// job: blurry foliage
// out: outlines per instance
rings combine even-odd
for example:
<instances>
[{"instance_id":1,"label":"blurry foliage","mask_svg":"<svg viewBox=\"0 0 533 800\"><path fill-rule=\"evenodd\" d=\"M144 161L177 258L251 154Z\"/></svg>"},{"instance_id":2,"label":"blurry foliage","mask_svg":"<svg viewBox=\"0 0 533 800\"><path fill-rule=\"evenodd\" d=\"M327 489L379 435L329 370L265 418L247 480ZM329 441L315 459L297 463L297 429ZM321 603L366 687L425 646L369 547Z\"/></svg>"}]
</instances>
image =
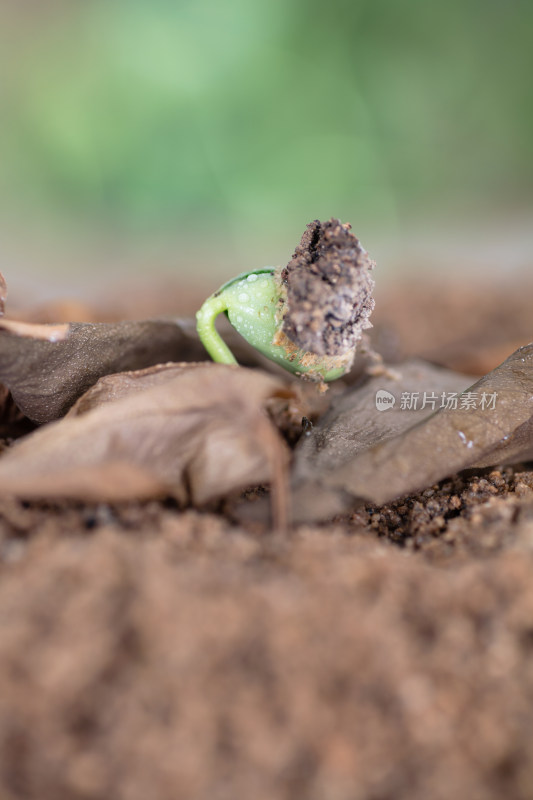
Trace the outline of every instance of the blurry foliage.
<instances>
[{"instance_id":1,"label":"blurry foliage","mask_svg":"<svg viewBox=\"0 0 533 800\"><path fill-rule=\"evenodd\" d=\"M410 0L334 0L329 4L315 0L228 0L184 0L180 2L128 0L57 3L47 2L6 13L0 29L0 50L2 122L0 128L0 200L7 209L33 209L65 219L84 219L128 230L162 230L215 220L222 223L294 227L314 217L368 218L392 222L411 209L441 210L465 202L491 207L528 200L533 174L531 155L532 104L531 99L533 4L518 0L449 0L445 3Z\"/></svg>"}]
</instances>

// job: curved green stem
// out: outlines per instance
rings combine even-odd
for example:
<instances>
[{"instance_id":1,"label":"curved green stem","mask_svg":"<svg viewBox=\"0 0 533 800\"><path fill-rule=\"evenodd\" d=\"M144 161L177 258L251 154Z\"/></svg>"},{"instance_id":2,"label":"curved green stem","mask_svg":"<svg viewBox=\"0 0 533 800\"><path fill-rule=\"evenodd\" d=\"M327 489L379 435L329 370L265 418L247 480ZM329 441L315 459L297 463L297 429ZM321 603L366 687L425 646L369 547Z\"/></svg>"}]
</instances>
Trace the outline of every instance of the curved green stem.
<instances>
[{"instance_id":1,"label":"curved green stem","mask_svg":"<svg viewBox=\"0 0 533 800\"><path fill-rule=\"evenodd\" d=\"M215 326L215 319L221 313L227 311L227 302L222 294L214 294L206 300L196 315L197 323L197 330L202 343L213 360L216 362L227 364L237 364L236 359L220 336Z\"/></svg>"}]
</instances>

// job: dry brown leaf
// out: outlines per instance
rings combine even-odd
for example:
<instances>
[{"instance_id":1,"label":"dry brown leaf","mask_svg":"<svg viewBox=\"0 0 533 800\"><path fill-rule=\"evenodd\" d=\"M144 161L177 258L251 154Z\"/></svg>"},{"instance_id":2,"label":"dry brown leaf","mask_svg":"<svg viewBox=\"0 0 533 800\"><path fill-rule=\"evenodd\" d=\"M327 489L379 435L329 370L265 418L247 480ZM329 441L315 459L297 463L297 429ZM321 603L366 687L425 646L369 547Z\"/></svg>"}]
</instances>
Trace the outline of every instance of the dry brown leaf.
<instances>
[{"instance_id":1,"label":"dry brown leaf","mask_svg":"<svg viewBox=\"0 0 533 800\"><path fill-rule=\"evenodd\" d=\"M298 519L326 518L351 506L357 497L380 505L429 485L447 476L469 467L508 463L533 458L533 343L517 350L500 366L471 386L468 391L479 398L496 394L495 407L441 409L411 426L412 412L405 410L405 423L410 427L400 434L398 423L390 411L372 411L368 406L368 396L378 388L375 378L365 387L354 390L353 407L357 407L357 392L362 393L360 413L353 413L357 426L349 430L350 441L343 437L343 424L336 432L333 424L328 433L325 437L320 426L311 434L312 442L303 444L295 473L295 514ZM438 385L427 385L426 391L439 393ZM320 455L320 441L326 442L324 455ZM400 381L396 392L408 391ZM399 370L409 374L406 367Z\"/></svg>"},{"instance_id":2,"label":"dry brown leaf","mask_svg":"<svg viewBox=\"0 0 533 800\"><path fill-rule=\"evenodd\" d=\"M187 327L171 321L152 320L139 322L99 323L73 323L67 326L67 335L61 341L51 342L42 336L43 325L26 325L24 336L17 335L16 330L0 330L0 379L9 389L19 409L28 417L38 423L48 422L64 415L74 402L103 375L141 368L172 360L193 361L205 359L205 352L195 335ZM33 327L37 328L35 337L30 334Z\"/></svg>"},{"instance_id":3,"label":"dry brown leaf","mask_svg":"<svg viewBox=\"0 0 533 800\"><path fill-rule=\"evenodd\" d=\"M65 416L79 416L107 402L111 402L143 390L168 382L171 378L176 377L188 371L205 366L205 362L179 363L169 362L165 364L160 364L140 370L125 372L104 376L93 386L78 399Z\"/></svg>"},{"instance_id":4,"label":"dry brown leaf","mask_svg":"<svg viewBox=\"0 0 533 800\"><path fill-rule=\"evenodd\" d=\"M151 373L114 377L113 381L120 389L114 401L107 397L83 413L57 421L37 430L15 445L0 460L0 491L4 494L33 498L69 498L112 501L143 498L171 493L182 503L201 505L235 490L273 480L277 482L278 511L283 500L284 469L288 458L287 448L262 408L270 397L288 392L280 381L263 373L219 364L206 363L189 367L171 365ZM152 383L149 388L137 389L137 381ZM124 380L133 389L124 391Z\"/></svg>"},{"instance_id":5,"label":"dry brown leaf","mask_svg":"<svg viewBox=\"0 0 533 800\"><path fill-rule=\"evenodd\" d=\"M441 393L461 392L477 379L456 372L437 367L420 360L413 360L394 368L400 377L396 379L387 374L366 379L353 388L334 398L329 409L316 426L300 439L296 452L294 475L298 479L335 468L382 441L398 435L432 414L431 407L422 408L423 392L434 392L440 401ZM379 411L376 405L376 395L378 391L387 391L396 398L395 406ZM418 409L401 409L401 393L419 393Z\"/></svg>"}]
</instances>

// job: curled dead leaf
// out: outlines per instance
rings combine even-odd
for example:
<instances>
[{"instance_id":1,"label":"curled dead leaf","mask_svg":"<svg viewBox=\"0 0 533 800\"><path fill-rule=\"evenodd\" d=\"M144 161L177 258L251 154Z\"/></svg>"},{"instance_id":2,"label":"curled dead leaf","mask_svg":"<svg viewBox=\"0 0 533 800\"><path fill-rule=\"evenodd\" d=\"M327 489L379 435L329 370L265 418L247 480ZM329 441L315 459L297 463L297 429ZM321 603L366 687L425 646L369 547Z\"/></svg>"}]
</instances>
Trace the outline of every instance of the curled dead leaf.
<instances>
[{"instance_id":1,"label":"curled dead leaf","mask_svg":"<svg viewBox=\"0 0 533 800\"><path fill-rule=\"evenodd\" d=\"M278 522L282 524L286 511L284 498L288 449L263 410L268 398L288 393L282 382L261 372L211 363L191 366L169 365L158 370L107 379L106 386L113 382L118 389L114 399L103 395L83 411L38 429L0 457L0 493L23 497L37 498L48 497L115 501L173 494L183 504L203 505L232 491L267 482L274 483Z\"/></svg>"},{"instance_id":2,"label":"curled dead leaf","mask_svg":"<svg viewBox=\"0 0 533 800\"><path fill-rule=\"evenodd\" d=\"M57 334L58 326L35 325L10 322L7 326L4 319L0 328L0 380L9 388L18 407L26 416L38 423L48 422L64 415L74 402L103 375L141 368L174 360L193 361L205 358L205 353L198 340L179 324L172 321L156 320L136 322L102 323L73 323L59 328L65 333L59 341L52 341L44 333L51 328ZM25 334L20 334L23 325Z\"/></svg>"},{"instance_id":3,"label":"curled dead leaf","mask_svg":"<svg viewBox=\"0 0 533 800\"><path fill-rule=\"evenodd\" d=\"M429 416L435 408L422 403L423 394L433 392L439 403L442 393L459 393L471 385L475 378L429 364L421 360L413 360L395 367L399 375L397 380L387 374L366 378L357 385L334 398L329 409L316 426L300 439L296 452L294 474L297 479L336 468L378 443L398 435ZM419 398L416 408L402 409L401 395L413 395Z\"/></svg>"},{"instance_id":4,"label":"curled dead leaf","mask_svg":"<svg viewBox=\"0 0 533 800\"><path fill-rule=\"evenodd\" d=\"M104 376L93 386L79 398L67 413L69 417L81 415L107 402L111 402L158 385L166 383L171 379L191 370L205 366L205 362L179 363L169 362L165 364L159 364L140 370L125 372Z\"/></svg>"},{"instance_id":5,"label":"curled dead leaf","mask_svg":"<svg viewBox=\"0 0 533 800\"><path fill-rule=\"evenodd\" d=\"M482 407L459 401L457 408L442 408L421 419L416 419L405 409L402 420L389 411L371 410L367 400L377 388L375 379L352 391L353 423L347 434L342 416L333 424L326 417L311 435L311 442L302 445L294 473L294 512L297 519L321 519L349 509L358 498L381 504L430 485L449 475L470 467L509 463L533 458L533 343L517 350L505 362L465 390L461 396L495 397L494 408L489 401ZM439 392L439 384L434 382L427 387L428 392ZM408 391L409 383L400 382L396 392ZM400 366L399 370L410 377L410 367ZM458 388L463 376L457 375Z\"/></svg>"}]
</instances>

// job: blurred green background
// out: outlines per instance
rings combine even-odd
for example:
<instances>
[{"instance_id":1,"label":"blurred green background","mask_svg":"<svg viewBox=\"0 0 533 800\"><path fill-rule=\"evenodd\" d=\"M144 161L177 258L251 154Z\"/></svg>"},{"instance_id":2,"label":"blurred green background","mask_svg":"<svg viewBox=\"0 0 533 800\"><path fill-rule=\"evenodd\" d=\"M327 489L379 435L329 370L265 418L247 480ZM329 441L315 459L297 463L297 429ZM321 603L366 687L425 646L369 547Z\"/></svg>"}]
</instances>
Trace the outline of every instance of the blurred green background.
<instances>
[{"instance_id":1,"label":"blurred green background","mask_svg":"<svg viewBox=\"0 0 533 800\"><path fill-rule=\"evenodd\" d=\"M67 1L3 2L0 11L0 224L3 270L45 270L52 264L79 274L90 265L103 273L114 266L187 272L237 270L287 260L309 219L336 216L350 222L372 255L389 253L385 244L429 229L444 239L450 227L494 230L494 222L527 230L532 203L533 63L533 3L522 0L332 0L328 3L311 0L89 0Z\"/></svg>"}]
</instances>

